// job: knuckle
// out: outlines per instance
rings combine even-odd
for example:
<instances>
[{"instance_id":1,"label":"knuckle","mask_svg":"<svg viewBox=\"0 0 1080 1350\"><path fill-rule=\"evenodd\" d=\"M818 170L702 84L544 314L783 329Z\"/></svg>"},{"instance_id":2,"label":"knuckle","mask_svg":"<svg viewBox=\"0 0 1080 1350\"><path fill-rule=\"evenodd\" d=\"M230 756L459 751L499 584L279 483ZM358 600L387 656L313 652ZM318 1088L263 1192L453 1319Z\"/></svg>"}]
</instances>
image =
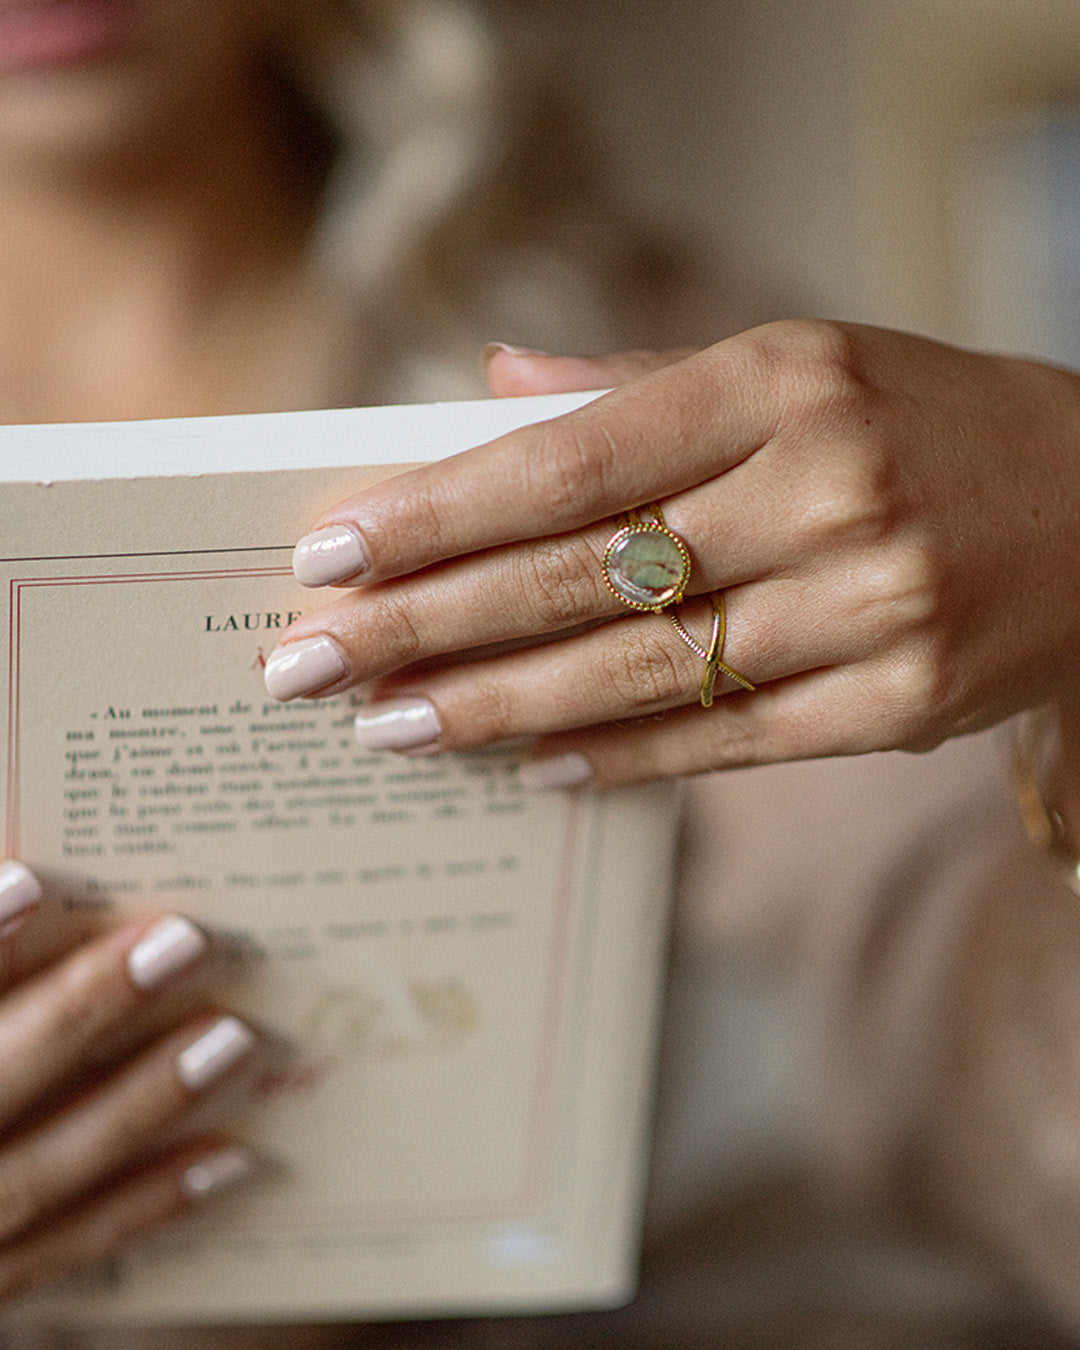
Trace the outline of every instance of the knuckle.
<instances>
[{"instance_id":1,"label":"knuckle","mask_svg":"<svg viewBox=\"0 0 1080 1350\"><path fill-rule=\"evenodd\" d=\"M890 610L896 623L905 630L927 629L934 621L942 606L942 589L940 573L930 556L921 549L905 547L893 551L880 568L877 588L882 601Z\"/></svg>"},{"instance_id":2,"label":"knuckle","mask_svg":"<svg viewBox=\"0 0 1080 1350\"><path fill-rule=\"evenodd\" d=\"M635 635L631 641L614 645L607 658L605 676L616 698L632 712L653 710L689 700L690 684L681 660L681 654L667 648L662 643Z\"/></svg>"},{"instance_id":3,"label":"knuckle","mask_svg":"<svg viewBox=\"0 0 1080 1350\"><path fill-rule=\"evenodd\" d=\"M852 383L862 385L858 343L853 330L842 324L824 320L808 319L794 321L784 325L784 341L789 361L819 379L823 385L846 388Z\"/></svg>"},{"instance_id":4,"label":"knuckle","mask_svg":"<svg viewBox=\"0 0 1080 1350\"><path fill-rule=\"evenodd\" d=\"M867 377L857 329L826 320L796 320L766 325L743 336L744 358L766 389L778 396L786 412L786 420L797 424L812 419L816 425L823 419L839 421L857 413L872 398L872 387Z\"/></svg>"},{"instance_id":5,"label":"knuckle","mask_svg":"<svg viewBox=\"0 0 1080 1350\"><path fill-rule=\"evenodd\" d=\"M919 750L940 743L947 733L951 695L944 667L922 648L913 648L890 657L880 686L875 730L876 748Z\"/></svg>"},{"instance_id":6,"label":"knuckle","mask_svg":"<svg viewBox=\"0 0 1080 1350\"><path fill-rule=\"evenodd\" d=\"M931 557L919 549L903 546L891 550L862 567L857 577L849 576L848 594L853 604L853 616L862 630L884 636L893 644L904 641L916 642L928 658L938 647L942 637L941 618L948 609L944 579Z\"/></svg>"},{"instance_id":7,"label":"knuckle","mask_svg":"<svg viewBox=\"0 0 1080 1350\"><path fill-rule=\"evenodd\" d=\"M371 608L368 612L366 627L371 631L380 633L384 656L378 665L386 670L406 665L424 655L423 639L410 607L403 594L387 591L370 596Z\"/></svg>"},{"instance_id":8,"label":"knuckle","mask_svg":"<svg viewBox=\"0 0 1080 1350\"><path fill-rule=\"evenodd\" d=\"M851 364L853 340L850 330L841 324L826 320L796 319L769 323L751 329L731 340L746 360L764 374L772 373L778 377L786 377L791 371L806 370L834 371L847 369Z\"/></svg>"},{"instance_id":9,"label":"knuckle","mask_svg":"<svg viewBox=\"0 0 1080 1350\"><path fill-rule=\"evenodd\" d=\"M934 734L934 726L946 727L965 694L965 683L949 637L949 600L939 566L926 551L913 547L897 548L866 573L857 591L861 612L857 613L855 627L874 636L880 644L880 655L875 659L880 691L880 717L873 732L880 743L876 748L911 748L913 742Z\"/></svg>"},{"instance_id":10,"label":"knuckle","mask_svg":"<svg viewBox=\"0 0 1080 1350\"><path fill-rule=\"evenodd\" d=\"M601 511L608 497L608 487L619 452L613 436L593 415L587 422L572 415L536 427L523 457L522 470L528 495L556 522L570 522L591 517Z\"/></svg>"},{"instance_id":11,"label":"knuckle","mask_svg":"<svg viewBox=\"0 0 1080 1350\"><path fill-rule=\"evenodd\" d=\"M701 767L708 770L715 764L727 768L747 767L779 756L770 753L768 741L760 729L756 729L750 721L739 718L727 718L722 726L713 729L713 742L710 746L708 762ZM782 735L784 727L780 726L773 730L773 736Z\"/></svg>"},{"instance_id":12,"label":"knuckle","mask_svg":"<svg viewBox=\"0 0 1080 1350\"><path fill-rule=\"evenodd\" d=\"M935 721L944 716L952 698L952 690L943 665L925 653L918 653L901 663L904 711L902 715L903 725L898 730L903 739L897 742L904 745L912 735L923 736Z\"/></svg>"},{"instance_id":13,"label":"knuckle","mask_svg":"<svg viewBox=\"0 0 1080 1350\"><path fill-rule=\"evenodd\" d=\"M792 522L792 533L801 539L801 557L819 557L823 549L835 559L846 555L850 576L867 578L866 593L921 614L936 603L948 582L940 549L919 523L895 489L887 460L872 453L847 459L840 465L827 469L811 491L803 493Z\"/></svg>"},{"instance_id":14,"label":"knuckle","mask_svg":"<svg viewBox=\"0 0 1080 1350\"><path fill-rule=\"evenodd\" d=\"M509 689L496 679L478 681L471 690L468 723L470 744L484 744L505 739L519 732L520 728L515 718L516 707Z\"/></svg>"},{"instance_id":15,"label":"knuckle","mask_svg":"<svg viewBox=\"0 0 1080 1350\"><path fill-rule=\"evenodd\" d=\"M844 471L831 473L829 480L806 498L801 513L801 524L816 542L838 538L876 542L885 539L894 523L894 513L875 465L864 459L857 463L846 465Z\"/></svg>"},{"instance_id":16,"label":"knuckle","mask_svg":"<svg viewBox=\"0 0 1080 1350\"><path fill-rule=\"evenodd\" d=\"M424 555L433 558L441 557L447 549L447 530L445 524L450 505L445 498L445 494L437 491L434 482L429 482L427 478L434 477L437 466L432 470L424 470L417 473L409 485L410 489L407 527L397 524L392 534L400 532L401 537L413 544L418 540L424 540Z\"/></svg>"},{"instance_id":17,"label":"knuckle","mask_svg":"<svg viewBox=\"0 0 1080 1350\"><path fill-rule=\"evenodd\" d=\"M530 615L539 631L558 630L597 613L600 585L599 578L600 564L594 552L580 539L541 542L518 559L516 583L519 605Z\"/></svg>"},{"instance_id":18,"label":"knuckle","mask_svg":"<svg viewBox=\"0 0 1080 1350\"><path fill-rule=\"evenodd\" d=\"M47 1009L42 1016L42 1033L54 1047L80 1047L97 1038L109 1028L119 1011L125 987L118 975L114 982L106 980L94 950L76 954L53 974L52 996Z\"/></svg>"}]
</instances>

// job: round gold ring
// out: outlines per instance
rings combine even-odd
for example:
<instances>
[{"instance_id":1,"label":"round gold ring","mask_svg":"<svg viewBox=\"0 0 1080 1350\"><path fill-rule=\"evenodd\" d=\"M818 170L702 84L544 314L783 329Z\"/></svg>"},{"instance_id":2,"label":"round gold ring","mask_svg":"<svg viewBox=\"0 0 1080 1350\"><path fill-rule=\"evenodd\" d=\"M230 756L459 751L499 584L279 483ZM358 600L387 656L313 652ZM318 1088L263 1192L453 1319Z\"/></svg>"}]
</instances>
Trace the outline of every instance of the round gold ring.
<instances>
[{"instance_id":1,"label":"round gold ring","mask_svg":"<svg viewBox=\"0 0 1080 1350\"><path fill-rule=\"evenodd\" d=\"M628 512L621 527L609 540L602 558L602 567L605 584L614 596L624 604L635 610L657 612L680 602L690 577L691 561L689 550L683 540L666 526L660 506L654 505L645 509L651 514L651 519L643 519L638 510Z\"/></svg>"},{"instance_id":2,"label":"round gold ring","mask_svg":"<svg viewBox=\"0 0 1080 1350\"><path fill-rule=\"evenodd\" d=\"M660 613L682 601L691 572L691 555L685 542L667 526L661 506L655 504L628 511L622 519L621 526L607 543L602 559L604 581L611 593L624 604L635 610ZM668 616L680 637L706 664L700 694L702 707L712 707L716 676L723 674L746 691L755 692L756 686L722 659L726 634L726 613L723 593L717 592L711 596L713 612L712 630L707 647L695 640L673 608Z\"/></svg>"}]
</instances>

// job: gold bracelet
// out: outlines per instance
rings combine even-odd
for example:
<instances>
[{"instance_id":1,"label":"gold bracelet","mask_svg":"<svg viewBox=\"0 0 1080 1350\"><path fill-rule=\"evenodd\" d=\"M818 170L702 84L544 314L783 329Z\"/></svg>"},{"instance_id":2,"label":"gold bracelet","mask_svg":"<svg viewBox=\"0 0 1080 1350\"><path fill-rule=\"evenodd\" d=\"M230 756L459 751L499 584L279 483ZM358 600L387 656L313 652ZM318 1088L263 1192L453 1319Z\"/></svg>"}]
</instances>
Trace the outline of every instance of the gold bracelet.
<instances>
[{"instance_id":1,"label":"gold bracelet","mask_svg":"<svg viewBox=\"0 0 1080 1350\"><path fill-rule=\"evenodd\" d=\"M1080 857L1069 840L1062 815L1059 810L1047 801L1040 786L1040 756L1044 754L1047 737L1051 734L1053 719L1046 709L1027 715L1021 722L1016 741L1013 763L1014 785L1021 819L1029 839L1039 848L1050 855L1060 872L1065 885L1076 895L1080 897Z\"/></svg>"}]
</instances>

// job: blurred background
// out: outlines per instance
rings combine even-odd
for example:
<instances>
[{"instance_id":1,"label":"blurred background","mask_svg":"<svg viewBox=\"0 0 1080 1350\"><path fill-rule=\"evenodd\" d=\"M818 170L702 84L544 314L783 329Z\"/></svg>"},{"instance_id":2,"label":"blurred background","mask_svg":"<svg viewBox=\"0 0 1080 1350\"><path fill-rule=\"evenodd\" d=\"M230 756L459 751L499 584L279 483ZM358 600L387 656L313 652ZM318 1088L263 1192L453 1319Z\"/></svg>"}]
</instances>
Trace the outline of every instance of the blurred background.
<instances>
[{"instance_id":1,"label":"blurred background","mask_svg":"<svg viewBox=\"0 0 1080 1350\"><path fill-rule=\"evenodd\" d=\"M586 3L574 77L621 187L654 221L699 229L724 259L737 306L752 319L804 312L909 329L950 340L1080 362L1074 277L1080 248L1080 7L1072 0L670 0L661 10L635 0Z\"/></svg>"}]
</instances>

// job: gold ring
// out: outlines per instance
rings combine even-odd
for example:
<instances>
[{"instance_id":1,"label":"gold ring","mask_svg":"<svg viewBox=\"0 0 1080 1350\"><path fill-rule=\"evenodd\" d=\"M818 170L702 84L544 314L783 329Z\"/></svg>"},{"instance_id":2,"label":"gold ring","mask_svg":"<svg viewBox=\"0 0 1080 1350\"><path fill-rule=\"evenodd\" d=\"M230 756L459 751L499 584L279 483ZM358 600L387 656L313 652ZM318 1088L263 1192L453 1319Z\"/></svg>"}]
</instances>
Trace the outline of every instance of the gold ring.
<instances>
[{"instance_id":1,"label":"gold ring","mask_svg":"<svg viewBox=\"0 0 1080 1350\"><path fill-rule=\"evenodd\" d=\"M704 647L693 638L677 614L673 612L668 616L680 637L706 664L700 691L700 699L703 707L708 708L712 706L715 682L718 674L723 674L748 692L754 692L757 687L744 676L722 660L722 656L726 637L726 609L722 592L714 592L710 598L713 610L712 631L708 648Z\"/></svg>"},{"instance_id":2,"label":"gold ring","mask_svg":"<svg viewBox=\"0 0 1080 1350\"><path fill-rule=\"evenodd\" d=\"M660 613L682 601L691 571L691 557L685 542L668 527L659 503L631 510L623 516L621 528L609 539L602 558L604 580L609 590L623 603L636 610ZM668 616L682 640L706 663L700 694L702 707L712 707L715 682L718 674L723 674L747 691L754 693L756 686L722 660L726 631L726 614L723 593L717 592L711 596L713 622L708 648L697 642L673 610Z\"/></svg>"},{"instance_id":3,"label":"gold ring","mask_svg":"<svg viewBox=\"0 0 1080 1350\"><path fill-rule=\"evenodd\" d=\"M690 576L691 560L689 551L683 540L668 528L659 505L641 508L651 514L652 519L644 520L638 510L627 512L622 526L609 540L602 558L603 576L608 589L623 603L636 610L659 612L681 600Z\"/></svg>"}]
</instances>

